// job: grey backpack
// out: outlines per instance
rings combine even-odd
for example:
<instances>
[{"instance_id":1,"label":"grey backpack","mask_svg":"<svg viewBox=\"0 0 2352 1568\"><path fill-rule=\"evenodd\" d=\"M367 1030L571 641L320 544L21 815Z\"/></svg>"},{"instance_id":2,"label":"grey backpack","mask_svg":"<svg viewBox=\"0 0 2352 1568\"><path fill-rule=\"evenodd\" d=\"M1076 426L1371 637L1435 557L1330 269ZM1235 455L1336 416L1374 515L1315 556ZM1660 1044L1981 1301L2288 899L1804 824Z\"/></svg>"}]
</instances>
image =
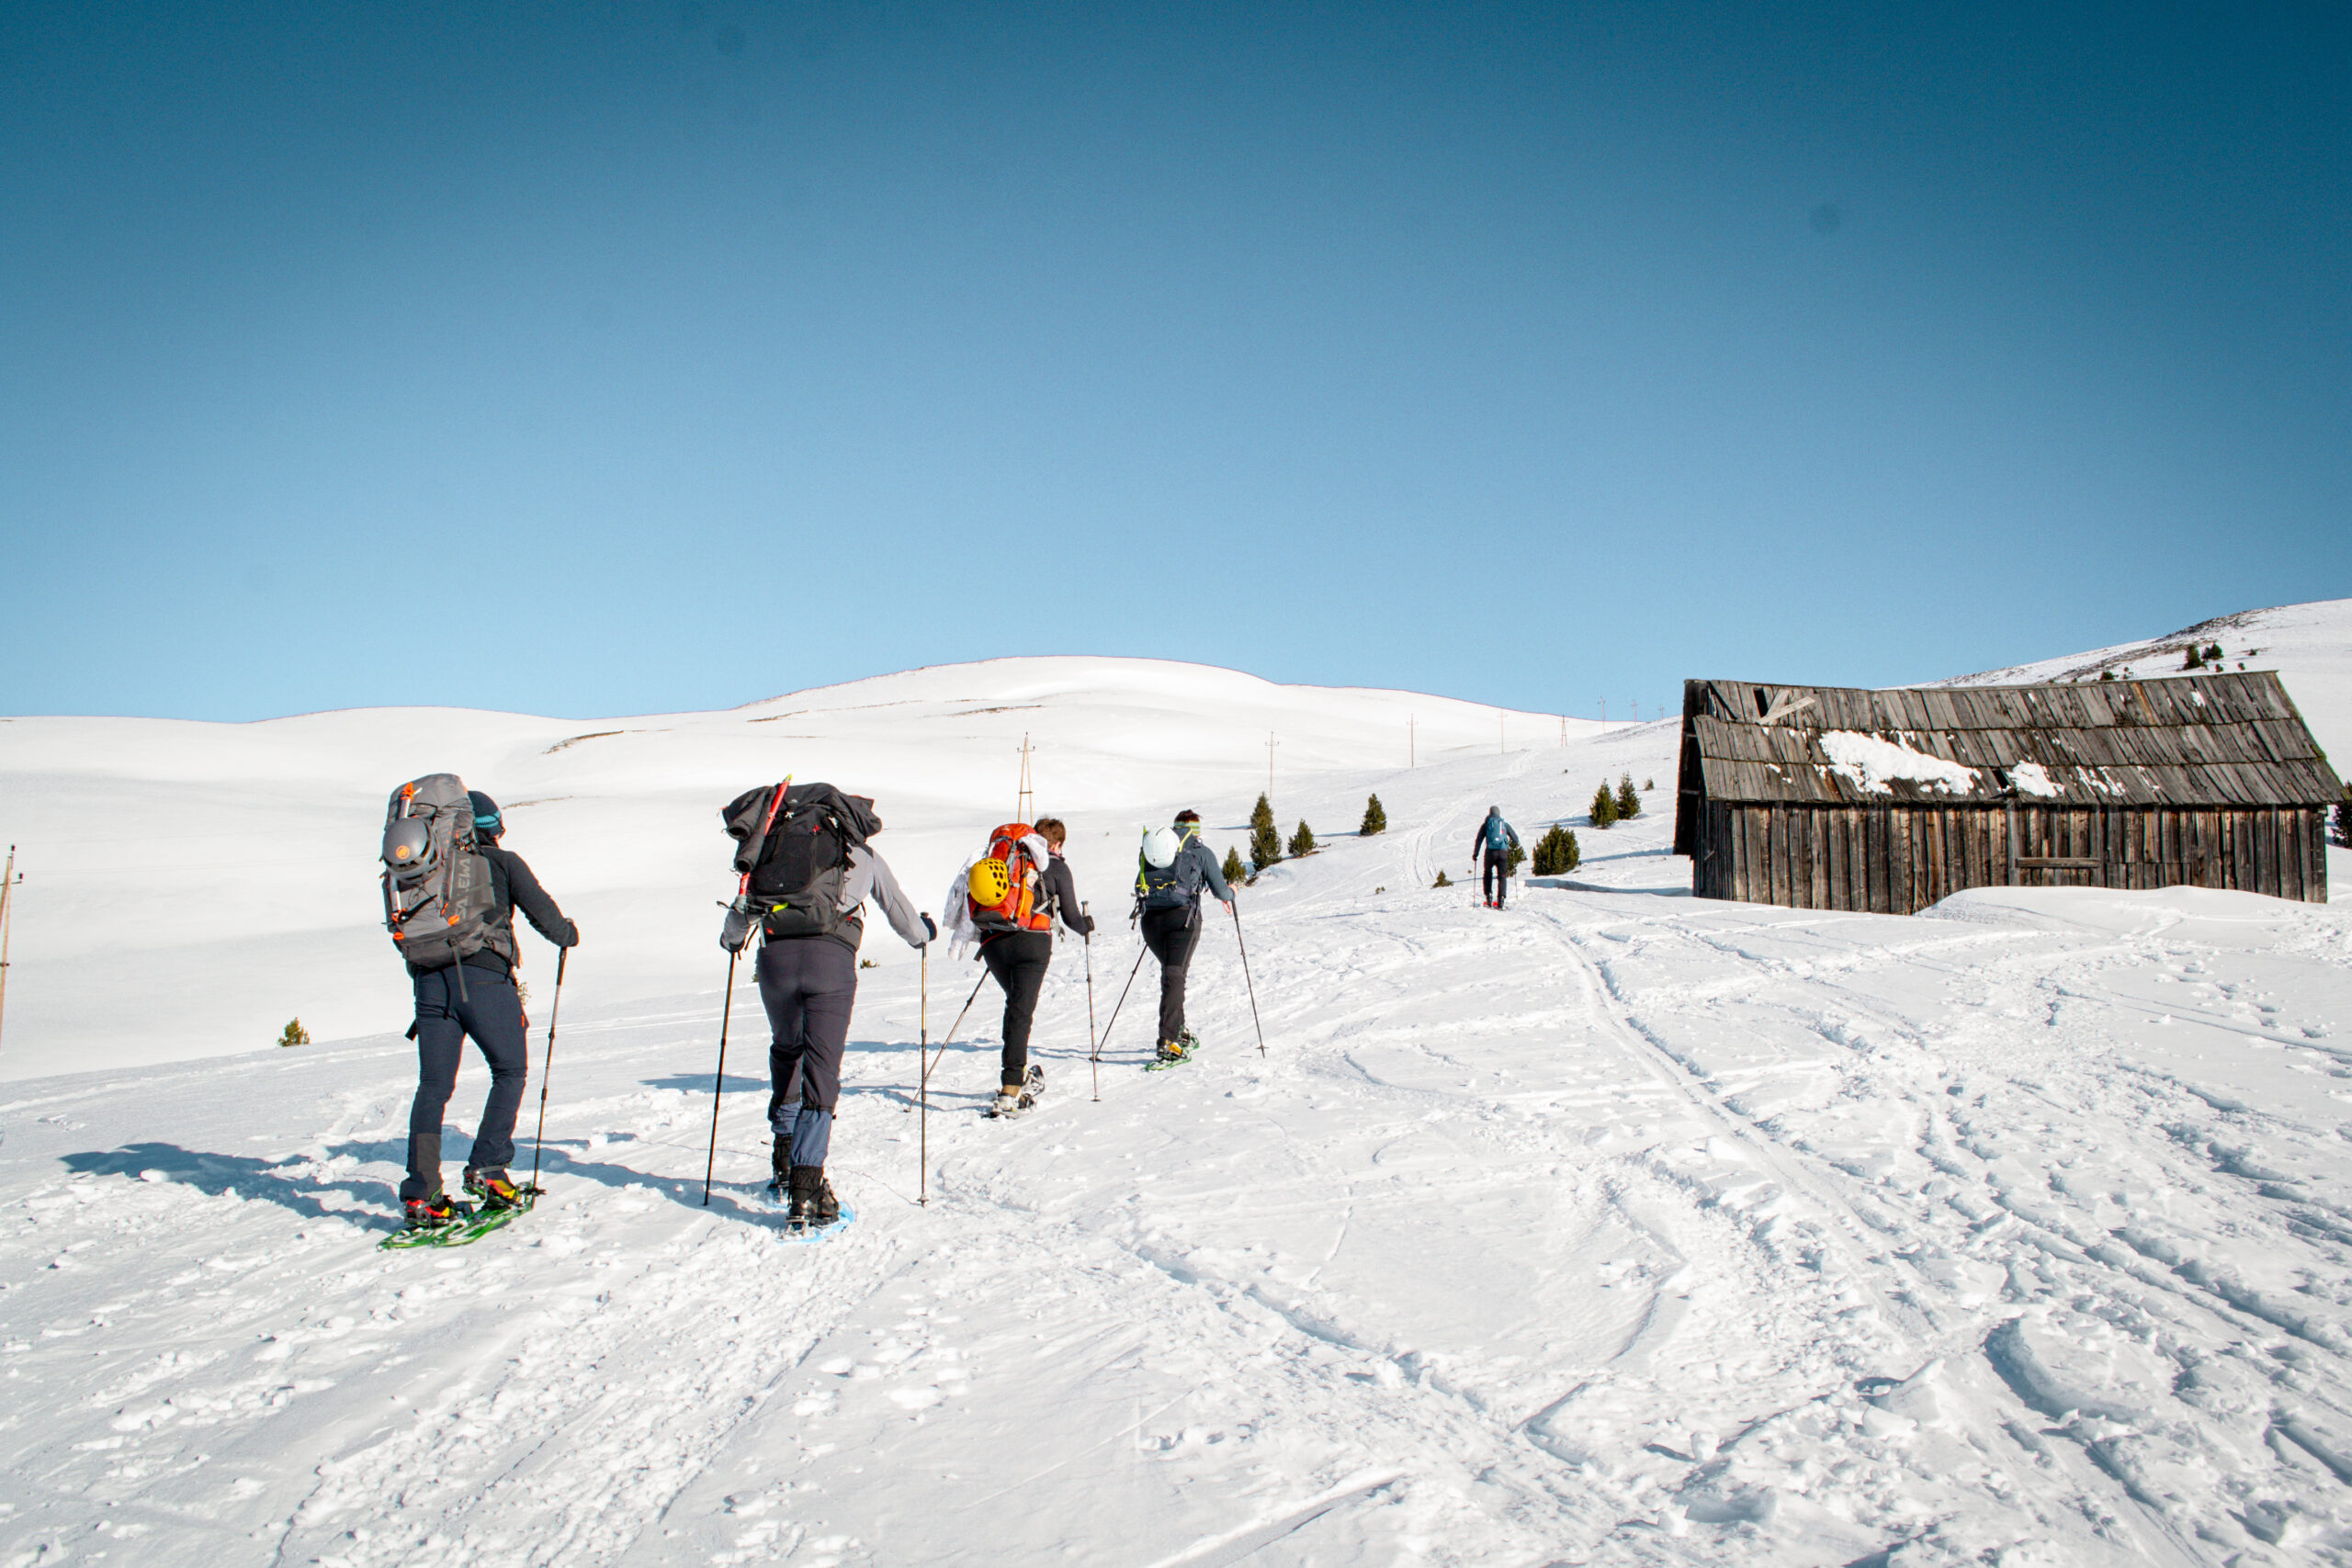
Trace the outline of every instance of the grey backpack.
<instances>
[{"instance_id":1,"label":"grey backpack","mask_svg":"<svg viewBox=\"0 0 2352 1568\"><path fill-rule=\"evenodd\" d=\"M471 801L462 782L454 774L435 773L412 781L393 792L389 802L381 854L386 924L400 953L413 966L427 969L447 967L488 948L513 963L512 935L495 917L492 870L478 852Z\"/></svg>"}]
</instances>

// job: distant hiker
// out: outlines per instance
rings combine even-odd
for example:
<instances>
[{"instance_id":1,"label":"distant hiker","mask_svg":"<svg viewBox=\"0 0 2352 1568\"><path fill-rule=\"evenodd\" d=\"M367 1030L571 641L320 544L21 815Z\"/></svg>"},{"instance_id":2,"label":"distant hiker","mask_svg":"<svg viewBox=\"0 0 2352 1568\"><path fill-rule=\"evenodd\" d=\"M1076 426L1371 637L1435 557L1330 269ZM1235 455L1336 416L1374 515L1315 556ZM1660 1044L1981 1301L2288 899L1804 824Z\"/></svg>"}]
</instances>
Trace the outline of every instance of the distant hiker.
<instances>
[{"instance_id":1,"label":"distant hiker","mask_svg":"<svg viewBox=\"0 0 2352 1568\"><path fill-rule=\"evenodd\" d=\"M826 783L749 790L722 811L728 833L739 840L735 867L750 875L748 889L730 908L721 940L729 952L741 952L756 928L763 939L756 962L759 990L772 1030L769 1120L773 1135L771 1199L787 1202L787 1224L799 1229L831 1224L840 1218L840 1205L824 1174L858 976L856 953L864 932L864 902L872 897L908 944L920 949L936 935L936 926L910 902L888 867L866 840L883 827L869 798L845 795Z\"/></svg>"},{"instance_id":2,"label":"distant hiker","mask_svg":"<svg viewBox=\"0 0 2352 1568\"><path fill-rule=\"evenodd\" d=\"M1188 965L1200 936L1199 904L1205 887L1231 910L1234 897L1213 853L1199 839L1199 813L1188 809L1178 814L1171 827L1154 830L1145 838L1136 886L1141 934L1147 947L1162 966L1157 1060L1170 1063L1187 1059L1198 1043L1185 1025L1185 991Z\"/></svg>"},{"instance_id":3,"label":"distant hiker","mask_svg":"<svg viewBox=\"0 0 2352 1568\"><path fill-rule=\"evenodd\" d=\"M1511 853L1520 848L1519 837L1503 818L1498 806L1491 806L1487 816L1474 836L1474 870L1477 869L1479 857L1483 850L1484 871L1482 884L1487 908L1502 909L1509 886Z\"/></svg>"},{"instance_id":4,"label":"distant hiker","mask_svg":"<svg viewBox=\"0 0 2352 1568\"><path fill-rule=\"evenodd\" d=\"M491 1066L492 1083L465 1169L462 1190L489 1211L521 1206L533 1195L511 1182L512 1134L526 1080L526 1025L513 972L520 960L511 916L518 906L541 936L561 949L576 945L580 935L519 855L496 846L503 829L502 811L487 794L465 790L454 775L437 774L406 784L391 797L385 837L387 919L413 979L420 1080L411 1111L407 1176L400 1190L408 1225L418 1229L449 1224L469 1212L446 1196L441 1184L441 1129L468 1035L472 1038Z\"/></svg>"},{"instance_id":5,"label":"distant hiker","mask_svg":"<svg viewBox=\"0 0 2352 1568\"><path fill-rule=\"evenodd\" d=\"M1031 1108L1042 1085L1043 1072L1028 1063L1028 1043L1037 1001L1052 955L1054 919L1080 936L1091 935L1094 923L1080 911L1072 874L1061 855L1067 828L1057 819L1041 817L1035 825L1009 823L993 829L987 852L970 863L951 888L946 910L948 928L958 942L977 940L980 956L1005 993L1000 1089L989 1112L1008 1117Z\"/></svg>"}]
</instances>

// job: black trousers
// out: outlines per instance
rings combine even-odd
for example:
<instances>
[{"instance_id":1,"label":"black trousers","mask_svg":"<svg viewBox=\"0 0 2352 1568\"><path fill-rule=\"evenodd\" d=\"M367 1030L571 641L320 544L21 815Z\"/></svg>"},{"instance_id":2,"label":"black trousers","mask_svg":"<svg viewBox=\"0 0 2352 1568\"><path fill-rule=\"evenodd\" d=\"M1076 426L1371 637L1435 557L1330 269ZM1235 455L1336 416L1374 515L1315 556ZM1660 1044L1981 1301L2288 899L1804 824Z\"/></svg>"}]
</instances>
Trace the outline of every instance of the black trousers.
<instances>
[{"instance_id":1,"label":"black trousers","mask_svg":"<svg viewBox=\"0 0 2352 1568\"><path fill-rule=\"evenodd\" d=\"M1170 909L1147 909L1141 917L1141 933L1147 947L1162 966L1159 1036L1161 1041L1177 1041L1185 1027L1185 990L1188 966L1200 935L1200 911L1196 904Z\"/></svg>"},{"instance_id":2,"label":"black trousers","mask_svg":"<svg viewBox=\"0 0 2352 1568\"><path fill-rule=\"evenodd\" d=\"M1510 872L1508 850L1499 853L1490 850L1485 854L1482 883L1486 897L1499 904L1508 892Z\"/></svg>"},{"instance_id":3,"label":"black trousers","mask_svg":"<svg viewBox=\"0 0 2352 1568\"><path fill-rule=\"evenodd\" d=\"M1005 994L1001 1084L1015 1088L1025 1080L1029 1042L1036 1004L1052 956L1053 938L1048 931L1018 931L989 938L980 947L980 955Z\"/></svg>"},{"instance_id":4,"label":"black trousers","mask_svg":"<svg viewBox=\"0 0 2352 1568\"><path fill-rule=\"evenodd\" d=\"M430 1198L439 1191L443 1117L454 1090L465 1038L471 1035L491 1067L492 1083L468 1161L469 1169L503 1170L514 1158L513 1132L526 1082L527 1051L519 996L510 978L485 968L466 966L461 997L455 966L416 974L413 979L421 1080L413 1104L408 1148L408 1174L399 1191L403 1200Z\"/></svg>"},{"instance_id":5,"label":"black trousers","mask_svg":"<svg viewBox=\"0 0 2352 1568\"><path fill-rule=\"evenodd\" d=\"M826 1159L857 982L856 955L851 948L828 937L814 936L767 941L760 949L756 964L760 995L771 1025L769 1122L775 1137L791 1139L790 1164L822 1167Z\"/></svg>"}]
</instances>

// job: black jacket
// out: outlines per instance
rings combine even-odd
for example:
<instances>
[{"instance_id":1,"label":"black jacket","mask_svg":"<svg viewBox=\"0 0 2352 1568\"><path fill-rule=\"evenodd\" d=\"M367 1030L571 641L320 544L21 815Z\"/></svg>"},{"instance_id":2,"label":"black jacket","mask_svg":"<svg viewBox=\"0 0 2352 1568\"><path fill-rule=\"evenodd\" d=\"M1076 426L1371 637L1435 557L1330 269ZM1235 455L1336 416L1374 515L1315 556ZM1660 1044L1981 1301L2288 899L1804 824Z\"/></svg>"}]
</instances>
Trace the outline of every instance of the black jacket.
<instances>
[{"instance_id":1,"label":"black jacket","mask_svg":"<svg viewBox=\"0 0 2352 1568\"><path fill-rule=\"evenodd\" d=\"M518 907L539 934L560 948L569 948L579 942L576 925L563 915L552 897L545 891L526 862L516 853L493 846L484 846L477 851L492 868L493 902L491 919L494 928L504 932L508 946L514 943L512 915ZM513 965L498 952L487 948L464 959L465 964L505 976L511 974ZM412 975L424 972L414 965L409 965Z\"/></svg>"}]
</instances>

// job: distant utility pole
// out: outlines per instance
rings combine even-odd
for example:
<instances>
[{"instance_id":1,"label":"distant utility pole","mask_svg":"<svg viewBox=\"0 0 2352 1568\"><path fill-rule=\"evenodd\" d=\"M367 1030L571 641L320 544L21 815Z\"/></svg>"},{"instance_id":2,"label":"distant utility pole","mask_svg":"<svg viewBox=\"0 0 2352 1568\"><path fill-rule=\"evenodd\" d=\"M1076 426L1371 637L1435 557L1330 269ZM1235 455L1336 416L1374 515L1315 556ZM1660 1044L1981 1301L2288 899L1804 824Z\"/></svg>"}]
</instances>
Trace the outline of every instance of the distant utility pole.
<instances>
[{"instance_id":1,"label":"distant utility pole","mask_svg":"<svg viewBox=\"0 0 2352 1568\"><path fill-rule=\"evenodd\" d=\"M1270 731L1267 745L1269 756L1269 771L1268 774L1267 797L1271 804L1273 790L1274 766L1274 751L1278 744L1273 731Z\"/></svg>"},{"instance_id":2,"label":"distant utility pole","mask_svg":"<svg viewBox=\"0 0 2352 1568\"><path fill-rule=\"evenodd\" d=\"M17 846L10 844L5 872L0 874L0 1022L5 1021L5 997L8 960L7 956L14 887L21 881L21 876L13 870Z\"/></svg>"},{"instance_id":3,"label":"distant utility pole","mask_svg":"<svg viewBox=\"0 0 2352 1568\"><path fill-rule=\"evenodd\" d=\"M1600 721L1604 726L1607 722L1606 701L1605 697L1600 700Z\"/></svg>"},{"instance_id":4,"label":"distant utility pole","mask_svg":"<svg viewBox=\"0 0 2352 1568\"><path fill-rule=\"evenodd\" d=\"M1566 743L1566 721L1564 715L1560 719L1560 738L1559 744L1564 747Z\"/></svg>"},{"instance_id":5,"label":"distant utility pole","mask_svg":"<svg viewBox=\"0 0 2352 1568\"><path fill-rule=\"evenodd\" d=\"M1032 748L1028 732L1024 732L1020 751L1020 766L1016 821L1030 822L1034 798L1031 763Z\"/></svg>"},{"instance_id":6,"label":"distant utility pole","mask_svg":"<svg viewBox=\"0 0 2352 1568\"><path fill-rule=\"evenodd\" d=\"M1408 769L1417 767L1417 739L1415 731L1416 720L1414 716L1408 715Z\"/></svg>"}]
</instances>

